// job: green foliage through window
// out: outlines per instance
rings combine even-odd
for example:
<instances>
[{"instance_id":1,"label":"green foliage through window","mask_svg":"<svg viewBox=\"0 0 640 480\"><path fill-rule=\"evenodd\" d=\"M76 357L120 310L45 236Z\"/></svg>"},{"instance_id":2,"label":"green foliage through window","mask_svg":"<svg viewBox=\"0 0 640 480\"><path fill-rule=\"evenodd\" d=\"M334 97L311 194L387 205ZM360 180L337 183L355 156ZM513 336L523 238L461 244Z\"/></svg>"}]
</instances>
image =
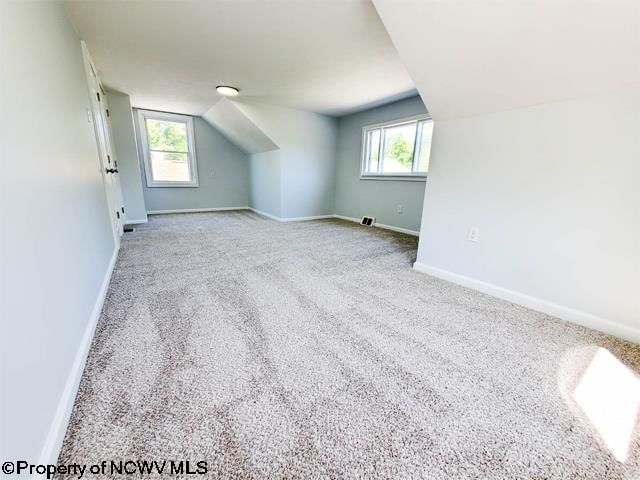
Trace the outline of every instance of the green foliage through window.
<instances>
[{"instance_id":1,"label":"green foliage through window","mask_svg":"<svg viewBox=\"0 0 640 480\"><path fill-rule=\"evenodd\" d=\"M188 142L187 137L186 124L182 123L168 121L164 120L146 119L146 123L149 146L150 150L173 152L188 152Z\"/></svg>"},{"instance_id":2,"label":"green foliage through window","mask_svg":"<svg viewBox=\"0 0 640 480\"><path fill-rule=\"evenodd\" d=\"M392 137L391 145L388 145L386 154L396 159L401 164L411 170L413 159L413 144L410 144L401 134L397 134Z\"/></svg>"}]
</instances>

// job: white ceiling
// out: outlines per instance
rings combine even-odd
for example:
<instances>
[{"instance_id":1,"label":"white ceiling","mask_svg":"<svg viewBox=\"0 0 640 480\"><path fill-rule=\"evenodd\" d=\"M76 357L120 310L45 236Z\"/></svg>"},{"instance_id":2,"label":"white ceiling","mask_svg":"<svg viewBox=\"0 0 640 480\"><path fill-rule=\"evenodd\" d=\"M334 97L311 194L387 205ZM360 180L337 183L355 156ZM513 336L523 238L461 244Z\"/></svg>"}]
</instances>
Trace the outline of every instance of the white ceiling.
<instances>
[{"instance_id":1,"label":"white ceiling","mask_svg":"<svg viewBox=\"0 0 640 480\"><path fill-rule=\"evenodd\" d=\"M458 118L640 86L640 2L636 0L496 0L492 1L462 0L437 1L429 0L373 0L376 8L431 114L436 120Z\"/></svg>"},{"instance_id":2,"label":"white ceiling","mask_svg":"<svg viewBox=\"0 0 640 480\"><path fill-rule=\"evenodd\" d=\"M201 115L220 99L214 87L219 84L231 84L240 88L244 99L259 97L261 101L333 115L339 115L414 94L415 88L372 4L368 1L353 0L226 1L204 2L154 2L68 1L68 10L80 37L86 41L102 80L107 86L131 95L133 106Z\"/></svg>"}]
</instances>

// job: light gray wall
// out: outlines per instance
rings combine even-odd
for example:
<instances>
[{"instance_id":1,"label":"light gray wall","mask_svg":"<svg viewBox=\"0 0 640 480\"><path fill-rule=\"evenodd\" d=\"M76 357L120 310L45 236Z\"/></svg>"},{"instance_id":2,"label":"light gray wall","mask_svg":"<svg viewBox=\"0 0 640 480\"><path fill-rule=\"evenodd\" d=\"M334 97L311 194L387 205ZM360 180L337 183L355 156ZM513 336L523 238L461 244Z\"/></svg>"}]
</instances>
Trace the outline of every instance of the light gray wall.
<instances>
[{"instance_id":1,"label":"light gray wall","mask_svg":"<svg viewBox=\"0 0 640 480\"><path fill-rule=\"evenodd\" d=\"M279 146L279 150L253 155L251 163L252 173L252 184L251 207L284 218L330 215L334 213L335 173L335 146L337 134L337 119L310 112L264 104L240 102L234 102L245 115Z\"/></svg>"},{"instance_id":2,"label":"light gray wall","mask_svg":"<svg viewBox=\"0 0 640 480\"><path fill-rule=\"evenodd\" d=\"M0 356L0 456L3 460L20 459L36 462L40 455L114 250L114 244L92 126L88 121L89 104L79 40L67 18L64 6L58 2L0 2L0 45L3 71L0 98L2 109L2 142L1 211Z\"/></svg>"},{"instance_id":3,"label":"light gray wall","mask_svg":"<svg viewBox=\"0 0 640 480\"><path fill-rule=\"evenodd\" d=\"M133 222L146 220L147 216L143 192L141 172L138 154L133 119L133 115L129 96L123 93L114 91L107 91L107 98L109 109L111 126L125 210L125 221Z\"/></svg>"},{"instance_id":4,"label":"light gray wall","mask_svg":"<svg viewBox=\"0 0 640 480\"><path fill-rule=\"evenodd\" d=\"M194 123L194 139L198 171L199 187L147 187L144 175L144 165L141 158L142 184L147 211L186 209L234 207L246 207L249 203L249 174L248 155L236 146L207 122L199 117L193 117ZM138 150L142 152L138 135ZM134 116L137 126L137 115Z\"/></svg>"},{"instance_id":5,"label":"light gray wall","mask_svg":"<svg viewBox=\"0 0 640 480\"><path fill-rule=\"evenodd\" d=\"M250 155L250 189L249 206L263 212L268 213L277 217L281 217L281 162L280 158L281 154L279 150L255 154Z\"/></svg>"},{"instance_id":6,"label":"light gray wall","mask_svg":"<svg viewBox=\"0 0 640 480\"><path fill-rule=\"evenodd\" d=\"M291 218L334 214L335 208L335 149L337 134L337 121L329 117L314 114L303 122L295 122L300 129L294 141L282 147L282 217Z\"/></svg>"},{"instance_id":7,"label":"light gray wall","mask_svg":"<svg viewBox=\"0 0 640 480\"><path fill-rule=\"evenodd\" d=\"M420 97L416 96L411 98L399 101L346 116L339 119L337 147L335 214L358 218L365 215L376 217L376 222L415 231L420 231L420 226L425 187L425 182L417 181L373 180L360 180L362 137L362 126L428 113ZM397 205L403 205L403 214L397 214Z\"/></svg>"},{"instance_id":8,"label":"light gray wall","mask_svg":"<svg viewBox=\"0 0 640 480\"><path fill-rule=\"evenodd\" d=\"M552 103L461 119L436 122L433 140L430 179L424 202L424 211L418 257L420 264L497 287L504 292L515 292L564 308L557 314L608 332L640 341L640 118L640 90ZM477 226L480 232L478 243L466 241L466 231Z\"/></svg>"}]
</instances>

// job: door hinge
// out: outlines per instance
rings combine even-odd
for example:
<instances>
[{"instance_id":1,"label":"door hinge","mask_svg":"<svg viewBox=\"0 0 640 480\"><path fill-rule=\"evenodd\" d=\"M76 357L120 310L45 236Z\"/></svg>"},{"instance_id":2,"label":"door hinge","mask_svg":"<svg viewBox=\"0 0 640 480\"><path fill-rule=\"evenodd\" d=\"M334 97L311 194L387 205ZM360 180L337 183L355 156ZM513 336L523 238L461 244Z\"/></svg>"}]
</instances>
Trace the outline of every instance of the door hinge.
<instances>
[{"instance_id":1,"label":"door hinge","mask_svg":"<svg viewBox=\"0 0 640 480\"><path fill-rule=\"evenodd\" d=\"M119 219L120 217L120 212L116 211L117 218Z\"/></svg>"},{"instance_id":2,"label":"door hinge","mask_svg":"<svg viewBox=\"0 0 640 480\"><path fill-rule=\"evenodd\" d=\"M97 100L99 103L101 100L99 92L96 92Z\"/></svg>"},{"instance_id":3,"label":"door hinge","mask_svg":"<svg viewBox=\"0 0 640 480\"><path fill-rule=\"evenodd\" d=\"M125 212L125 210L123 206L121 208L122 213L124 214Z\"/></svg>"},{"instance_id":4,"label":"door hinge","mask_svg":"<svg viewBox=\"0 0 640 480\"><path fill-rule=\"evenodd\" d=\"M107 157L108 159L108 163L111 163L110 155L108 153Z\"/></svg>"},{"instance_id":5,"label":"door hinge","mask_svg":"<svg viewBox=\"0 0 640 480\"><path fill-rule=\"evenodd\" d=\"M109 111L110 110L106 109L106 116L109 117L110 117Z\"/></svg>"}]
</instances>

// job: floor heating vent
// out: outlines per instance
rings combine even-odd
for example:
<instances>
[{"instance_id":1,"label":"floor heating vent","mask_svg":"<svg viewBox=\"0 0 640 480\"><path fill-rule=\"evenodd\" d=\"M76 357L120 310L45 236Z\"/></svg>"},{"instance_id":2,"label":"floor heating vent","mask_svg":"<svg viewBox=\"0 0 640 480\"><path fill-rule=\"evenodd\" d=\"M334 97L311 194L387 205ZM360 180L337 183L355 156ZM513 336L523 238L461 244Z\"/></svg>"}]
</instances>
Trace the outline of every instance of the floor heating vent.
<instances>
[{"instance_id":1,"label":"floor heating vent","mask_svg":"<svg viewBox=\"0 0 640 480\"><path fill-rule=\"evenodd\" d=\"M362 225L371 226L375 223L375 219L376 218L372 217L363 216L361 222Z\"/></svg>"}]
</instances>

